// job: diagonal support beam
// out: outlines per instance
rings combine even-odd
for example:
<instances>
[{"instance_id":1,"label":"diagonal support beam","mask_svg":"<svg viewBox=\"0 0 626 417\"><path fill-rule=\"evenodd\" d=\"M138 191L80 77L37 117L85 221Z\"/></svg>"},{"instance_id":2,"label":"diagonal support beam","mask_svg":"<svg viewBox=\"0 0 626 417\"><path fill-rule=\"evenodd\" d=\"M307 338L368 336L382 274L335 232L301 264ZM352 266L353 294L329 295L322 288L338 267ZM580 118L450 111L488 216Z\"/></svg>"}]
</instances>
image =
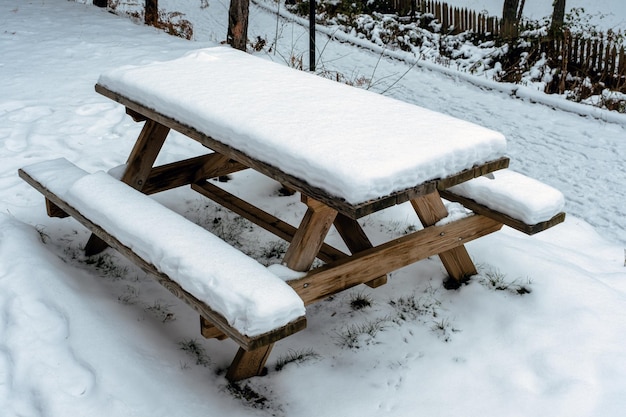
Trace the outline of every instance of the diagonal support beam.
<instances>
[{"instance_id":1,"label":"diagonal support beam","mask_svg":"<svg viewBox=\"0 0 626 417\"><path fill-rule=\"evenodd\" d=\"M305 277L287 282L303 300L306 305L319 301L329 296L362 283L366 283L380 276L434 255L452 250L468 242L494 232L501 229L501 223L486 217L478 215L474 215L443 226L431 226L370 249L362 251L350 257L327 264L308 273Z\"/></svg>"}]
</instances>

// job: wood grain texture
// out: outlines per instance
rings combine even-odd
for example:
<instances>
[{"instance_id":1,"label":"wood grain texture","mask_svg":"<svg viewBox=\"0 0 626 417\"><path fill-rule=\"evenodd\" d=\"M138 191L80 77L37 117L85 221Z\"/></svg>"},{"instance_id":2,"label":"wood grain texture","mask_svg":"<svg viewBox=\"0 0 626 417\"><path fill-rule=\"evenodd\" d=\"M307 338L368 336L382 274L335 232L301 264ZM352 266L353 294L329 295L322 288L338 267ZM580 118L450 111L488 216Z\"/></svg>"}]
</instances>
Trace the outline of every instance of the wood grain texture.
<instances>
[{"instance_id":1,"label":"wood grain texture","mask_svg":"<svg viewBox=\"0 0 626 417\"><path fill-rule=\"evenodd\" d=\"M233 382L248 378L255 376L261 376L266 373L265 364L271 352L273 345L267 345L254 350L247 351L241 348L238 351L234 359L227 372L226 377L229 381Z\"/></svg>"},{"instance_id":2,"label":"wood grain texture","mask_svg":"<svg viewBox=\"0 0 626 417\"><path fill-rule=\"evenodd\" d=\"M247 167L234 161L229 159L224 162L220 154L211 153L206 155L183 160L152 168L148 177L141 191L146 194L152 194L178 187L192 184L202 179L208 179L230 174L236 172L247 169Z\"/></svg>"},{"instance_id":3,"label":"wood grain texture","mask_svg":"<svg viewBox=\"0 0 626 417\"><path fill-rule=\"evenodd\" d=\"M444 282L445 287L451 289L457 288L471 276L476 274L477 270L464 246L460 245L445 251L438 252L438 255L449 275L450 279ZM424 227L431 226L448 215L447 211L438 191L432 193L412 200L410 201Z\"/></svg>"},{"instance_id":4,"label":"wood grain texture","mask_svg":"<svg viewBox=\"0 0 626 417\"><path fill-rule=\"evenodd\" d=\"M308 207L299 227L295 234L287 251L283 259L283 264L292 270L305 272L310 269L322 246L325 238L337 214L337 211L313 199L308 199L306 203Z\"/></svg>"},{"instance_id":5,"label":"wood grain texture","mask_svg":"<svg viewBox=\"0 0 626 417\"><path fill-rule=\"evenodd\" d=\"M357 220L348 217L340 213L335 217L334 225L346 245L353 255L354 254L372 248L373 246L371 242L360 225ZM385 274L364 283L371 288L376 288L387 283L387 275Z\"/></svg>"},{"instance_id":6,"label":"wood grain texture","mask_svg":"<svg viewBox=\"0 0 626 417\"><path fill-rule=\"evenodd\" d=\"M218 329L218 328L205 318L203 316L199 316L200 318L200 331L202 336L208 339L214 338L220 340L224 340L228 338L226 334Z\"/></svg>"},{"instance_id":7,"label":"wood grain texture","mask_svg":"<svg viewBox=\"0 0 626 417\"><path fill-rule=\"evenodd\" d=\"M431 226L367 250L362 251L345 259L340 260L310 271L305 277L287 282L296 291L307 305L323 299L331 295L357 285L434 255L452 250L468 242L499 230L503 224L489 218L477 214L442 226Z\"/></svg>"}]
</instances>

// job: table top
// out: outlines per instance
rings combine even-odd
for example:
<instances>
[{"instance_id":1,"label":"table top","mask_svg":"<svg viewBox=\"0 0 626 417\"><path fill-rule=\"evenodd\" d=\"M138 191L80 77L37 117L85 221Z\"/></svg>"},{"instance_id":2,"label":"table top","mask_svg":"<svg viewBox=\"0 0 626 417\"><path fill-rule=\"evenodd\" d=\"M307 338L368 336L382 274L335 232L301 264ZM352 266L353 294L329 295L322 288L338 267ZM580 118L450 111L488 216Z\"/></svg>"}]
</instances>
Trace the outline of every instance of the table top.
<instances>
[{"instance_id":1,"label":"table top","mask_svg":"<svg viewBox=\"0 0 626 417\"><path fill-rule=\"evenodd\" d=\"M456 118L297 70L226 47L216 47L195 51L175 60L114 69L101 76L97 84L206 135L249 156L349 203L355 204L379 198L439 178L444 178L481 164L501 158L506 150L506 141L500 133Z\"/></svg>"}]
</instances>

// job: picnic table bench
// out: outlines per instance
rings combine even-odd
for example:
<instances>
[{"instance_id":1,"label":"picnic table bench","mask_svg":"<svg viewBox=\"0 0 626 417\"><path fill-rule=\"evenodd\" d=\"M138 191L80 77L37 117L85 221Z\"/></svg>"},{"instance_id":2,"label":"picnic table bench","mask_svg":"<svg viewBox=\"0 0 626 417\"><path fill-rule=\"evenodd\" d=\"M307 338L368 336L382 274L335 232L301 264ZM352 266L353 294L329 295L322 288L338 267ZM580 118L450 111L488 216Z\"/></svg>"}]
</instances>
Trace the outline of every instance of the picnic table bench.
<instances>
[{"instance_id":1,"label":"picnic table bench","mask_svg":"<svg viewBox=\"0 0 626 417\"><path fill-rule=\"evenodd\" d=\"M278 65L226 47L199 50L172 61L115 69L100 76L95 91L124 105L133 120L146 122L118 179L104 172L90 174L63 159L37 163L19 170L20 176L45 196L49 216L73 216L93 232L84 250L92 255L110 246L127 256L201 314L201 332L205 337L230 338L240 345L226 378L237 380L261 374L274 342L305 328L305 306L362 283L374 287L385 284L389 272L437 254L449 276L446 286L455 288L477 271L463 244L496 231L505 224L532 235L564 221L563 196L551 187L509 170L505 138L497 132L435 112ZM277 275L200 227L155 202L148 195L185 185L291 243L281 263L291 273ZM212 179L247 169L254 170L299 193L307 210L297 228L218 186ZM390 206L410 202L424 228L378 245L373 245L357 220ZM207 154L155 167L154 163L170 130L175 130L207 147ZM442 196L472 210L474 214L450 221ZM324 242L331 227L335 227L350 253L339 250ZM311 270L316 257L325 263Z\"/></svg>"}]
</instances>

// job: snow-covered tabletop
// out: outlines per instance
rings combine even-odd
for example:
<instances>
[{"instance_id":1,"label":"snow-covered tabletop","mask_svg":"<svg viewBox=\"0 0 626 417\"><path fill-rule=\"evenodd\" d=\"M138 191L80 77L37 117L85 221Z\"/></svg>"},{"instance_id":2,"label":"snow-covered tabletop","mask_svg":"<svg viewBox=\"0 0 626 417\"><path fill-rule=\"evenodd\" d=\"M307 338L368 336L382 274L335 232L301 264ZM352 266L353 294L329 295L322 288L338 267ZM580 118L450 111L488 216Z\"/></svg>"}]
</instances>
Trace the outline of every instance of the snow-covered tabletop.
<instances>
[{"instance_id":1,"label":"snow-covered tabletop","mask_svg":"<svg viewBox=\"0 0 626 417\"><path fill-rule=\"evenodd\" d=\"M430 180L447 177L470 167L503 157L507 146L503 135L472 123L268 61L227 47L214 47L195 51L175 60L139 66L124 66L101 75L98 82L101 86L199 131L252 157L323 190L352 204L357 204L410 188Z\"/></svg>"}]
</instances>

